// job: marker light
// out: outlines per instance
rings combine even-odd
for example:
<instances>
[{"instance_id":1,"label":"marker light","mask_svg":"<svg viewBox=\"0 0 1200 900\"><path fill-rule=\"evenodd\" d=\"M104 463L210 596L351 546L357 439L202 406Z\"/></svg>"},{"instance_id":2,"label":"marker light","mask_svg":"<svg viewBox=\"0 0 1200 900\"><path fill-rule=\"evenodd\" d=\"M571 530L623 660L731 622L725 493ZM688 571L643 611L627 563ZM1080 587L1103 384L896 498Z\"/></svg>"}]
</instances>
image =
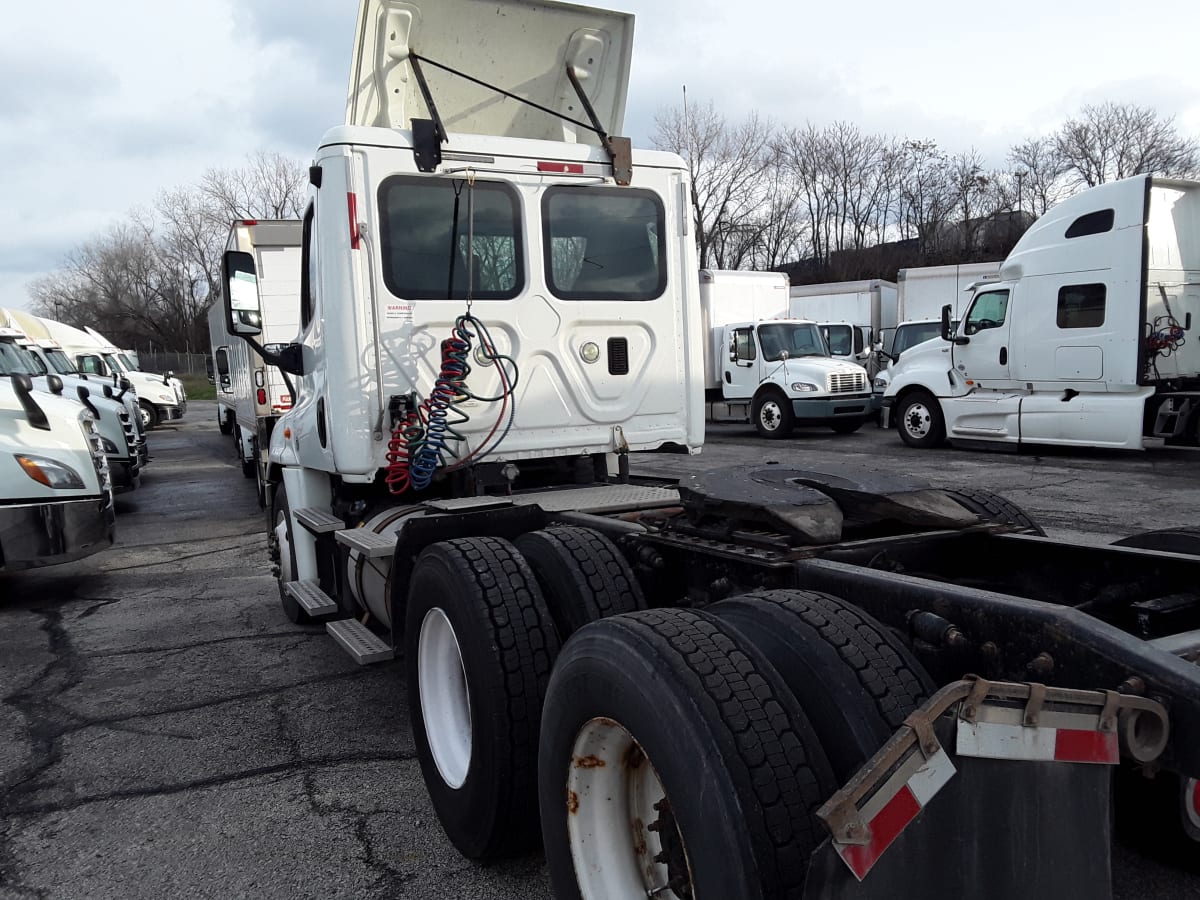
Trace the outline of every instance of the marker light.
<instances>
[{"instance_id":1,"label":"marker light","mask_svg":"<svg viewBox=\"0 0 1200 900\"><path fill-rule=\"evenodd\" d=\"M583 344L580 351L581 358L587 363L594 363L600 358L600 349L596 343L590 341Z\"/></svg>"}]
</instances>

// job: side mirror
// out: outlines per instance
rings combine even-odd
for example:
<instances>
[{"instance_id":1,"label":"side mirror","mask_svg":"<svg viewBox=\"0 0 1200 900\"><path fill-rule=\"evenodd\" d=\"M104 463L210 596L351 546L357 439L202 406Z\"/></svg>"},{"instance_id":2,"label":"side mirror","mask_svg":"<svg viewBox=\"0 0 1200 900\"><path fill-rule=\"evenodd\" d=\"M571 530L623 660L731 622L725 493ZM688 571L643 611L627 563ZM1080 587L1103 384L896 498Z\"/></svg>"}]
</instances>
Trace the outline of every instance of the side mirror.
<instances>
[{"instance_id":1,"label":"side mirror","mask_svg":"<svg viewBox=\"0 0 1200 900\"><path fill-rule=\"evenodd\" d=\"M222 277L225 288L223 300L226 316L226 325L229 333L241 336L255 336L262 332L261 306L254 258L251 254L240 251L226 251L222 258Z\"/></svg>"},{"instance_id":2,"label":"side mirror","mask_svg":"<svg viewBox=\"0 0 1200 900\"><path fill-rule=\"evenodd\" d=\"M941 329L940 334L943 341L951 341L951 313L952 309L950 305L944 305L941 310Z\"/></svg>"},{"instance_id":3,"label":"side mirror","mask_svg":"<svg viewBox=\"0 0 1200 900\"><path fill-rule=\"evenodd\" d=\"M294 343L271 343L263 346L260 354L266 363L277 367L287 374L304 375L302 345Z\"/></svg>"},{"instance_id":4,"label":"side mirror","mask_svg":"<svg viewBox=\"0 0 1200 900\"><path fill-rule=\"evenodd\" d=\"M64 386L62 379L57 375L51 374L47 376L47 385L51 393L57 395L61 396L63 392Z\"/></svg>"}]
</instances>

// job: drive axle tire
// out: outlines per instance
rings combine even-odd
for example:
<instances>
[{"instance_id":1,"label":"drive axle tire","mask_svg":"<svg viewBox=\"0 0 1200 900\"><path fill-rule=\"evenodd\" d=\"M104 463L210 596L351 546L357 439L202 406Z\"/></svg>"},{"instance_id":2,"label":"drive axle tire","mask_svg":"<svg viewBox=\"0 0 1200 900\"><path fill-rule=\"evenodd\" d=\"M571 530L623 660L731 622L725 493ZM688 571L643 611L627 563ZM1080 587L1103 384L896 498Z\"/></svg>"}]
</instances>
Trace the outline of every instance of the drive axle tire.
<instances>
[{"instance_id":1,"label":"drive axle tire","mask_svg":"<svg viewBox=\"0 0 1200 900\"><path fill-rule=\"evenodd\" d=\"M1170 552L1196 556L1200 556L1200 527L1191 527L1181 526L1154 530L1119 539L1113 542L1113 546L1136 548Z\"/></svg>"},{"instance_id":2,"label":"drive axle tire","mask_svg":"<svg viewBox=\"0 0 1200 900\"><path fill-rule=\"evenodd\" d=\"M836 597L814 591L776 590L756 592L722 601L708 609L734 632L743 651L762 659L800 703L816 731L840 784L851 777L893 734L934 689L933 681L903 643L880 623Z\"/></svg>"},{"instance_id":3,"label":"drive axle tire","mask_svg":"<svg viewBox=\"0 0 1200 900\"><path fill-rule=\"evenodd\" d=\"M611 540L595 530L571 526L554 526L522 535L513 542L534 572L562 641L590 622L612 615L645 609L646 603L631 567Z\"/></svg>"},{"instance_id":4,"label":"drive axle tire","mask_svg":"<svg viewBox=\"0 0 1200 900\"><path fill-rule=\"evenodd\" d=\"M304 610L295 599L288 595L284 588L284 584L298 579L297 566L290 515L290 508L284 487L281 482L274 493L271 515L271 532L269 536L269 547L273 560L278 565L278 577L277 582L281 606L285 616L290 622L300 625L313 624L313 620Z\"/></svg>"},{"instance_id":5,"label":"drive axle tire","mask_svg":"<svg viewBox=\"0 0 1200 900\"><path fill-rule=\"evenodd\" d=\"M544 713L539 755L539 790L546 857L556 898L706 897L745 900L801 896L810 854L824 836L813 813L834 788L830 767L802 711L786 692L778 692L753 659L739 649L719 620L695 610L663 609L608 618L582 628L568 642L556 665Z\"/></svg>"},{"instance_id":6,"label":"drive axle tire","mask_svg":"<svg viewBox=\"0 0 1200 900\"><path fill-rule=\"evenodd\" d=\"M231 417L227 414L222 414L218 413L218 424L219 430L222 435L231 435L233 432L234 425Z\"/></svg>"},{"instance_id":7,"label":"drive axle tire","mask_svg":"<svg viewBox=\"0 0 1200 900\"><path fill-rule=\"evenodd\" d=\"M944 492L966 509L977 514L985 521L1019 526L1031 533L1045 537L1045 532L1029 514L1016 504L1002 496L990 491L978 489L945 489Z\"/></svg>"},{"instance_id":8,"label":"drive axle tire","mask_svg":"<svg viewBox=\"0 0 1200 900\"><path fill-rule=\"evenodd\" d=\"M760 392L754 399L752 405L751 418L760 437L771 439L781 439L787 437L793 430L795 418L791 403L777 388Z\"/></svg>"},{"instance_id":9,"label":"drive axle tire","mask_svg":"<svg viewBox=\"0 0 1200 900\"><path fill-rule=\"evenodd\" d=\"M241 467L242 475L247 478L254 478L257 463L253 456L248 462L243 455L243 442L242 433L239 426L235 432L235 439L234 443L236 455Z\"/></svg>"},{"instance_id":10,"label":"drive axle tire","mask_svg":"<svg viewBox=\"0 0 1200 900\"><path fill-rule=\"evenodd\" d=\"M831 429L838 434L850 434L859 430L865 422L867 418L856 417L851 418L836 420L830 423Z\"/></svg>"},{"instance_id":11,"label":"drive axle tire","mask_svg":"<svg viewBox=\"0 0 1200 900\"><path fill-rule=\"evenodd\" d=\"M940 446L944 443L946 438L944 416L937 399L926 391L915 391L906 395L897 407L896 425L902 441L909 446L920 449L925 449Z\"/></svg>"},{"instance_id":12,"label":"drive axle tire","mask_svg":"<svg viewBox=\"0 0 1200 900\"><path fill-rule=\"evenodd\" d=\"M419 556L410 579L405 621L405 648L408 701L417 753L430 798L448 838L462 854L475 860L524 853L536 845L539 833L537 806L537 746L542 704L560 642L532 571L510 542L496 537L471 537L431 544Z\"/></svg>"}]
</instances>

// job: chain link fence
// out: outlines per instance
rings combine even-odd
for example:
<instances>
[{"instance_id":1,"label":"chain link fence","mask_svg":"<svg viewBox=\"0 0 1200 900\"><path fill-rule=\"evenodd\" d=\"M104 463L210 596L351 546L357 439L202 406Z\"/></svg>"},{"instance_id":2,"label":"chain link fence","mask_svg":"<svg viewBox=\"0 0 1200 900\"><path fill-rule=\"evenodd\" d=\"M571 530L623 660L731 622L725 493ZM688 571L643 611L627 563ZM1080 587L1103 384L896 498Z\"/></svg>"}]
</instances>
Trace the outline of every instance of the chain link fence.
<instances>
[{"instance_id":1,"label":"chain link fence","mask_svg":"<svg viewBox=\"0 0 1200 900\"><path fill-rule=\"evenodd\" d=\"M205 359L205 354L199 353L190 353L140 350L136 352L139 371L162 373L172 371L177 375L185 374L202 376L206 374Z\"/></svg>"}]
</instances>

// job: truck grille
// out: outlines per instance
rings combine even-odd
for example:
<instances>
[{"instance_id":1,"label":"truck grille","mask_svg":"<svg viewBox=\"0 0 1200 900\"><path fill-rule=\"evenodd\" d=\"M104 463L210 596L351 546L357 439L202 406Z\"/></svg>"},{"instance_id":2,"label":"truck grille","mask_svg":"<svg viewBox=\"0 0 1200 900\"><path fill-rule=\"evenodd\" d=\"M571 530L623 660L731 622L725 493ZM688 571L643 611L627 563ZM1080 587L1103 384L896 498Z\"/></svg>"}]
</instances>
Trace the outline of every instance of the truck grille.
<instances>
[{"instance_id":1,"label":"truck grille","mask_svg":"<svg viewBox=\"0 0 1200 900\"><path fill-rule=\"evenodd\" d=\"M125 438L127 451L130 457L130 461L132 465L137 466L139 462L137 446L137 436L134 424L131 416L126 412L122 412L118 414L121 422Z\"/></svg>"},{"instance_id":2,"label":"truck grille","mask_svg":"<svg viewBox=\"0 0 1200 900\"><path fill-rule=\"evenodd\" d=\"M867 390L865 371L855 373L837 373L828 375L828 393L861 393Z\"/></svg>"},{"instance_id":3,"label":"truck grille","mask_svg":"<svg viewBox=\"0 0 1200 900\"><path fill-rule=\"evenodd\" d=\"M101 492L111 495L112 487L108 463L101 439L90 416L85 416L80 419L83 430L91 448L92 461L100 483Z\"/></svg>"}]
</instances>

